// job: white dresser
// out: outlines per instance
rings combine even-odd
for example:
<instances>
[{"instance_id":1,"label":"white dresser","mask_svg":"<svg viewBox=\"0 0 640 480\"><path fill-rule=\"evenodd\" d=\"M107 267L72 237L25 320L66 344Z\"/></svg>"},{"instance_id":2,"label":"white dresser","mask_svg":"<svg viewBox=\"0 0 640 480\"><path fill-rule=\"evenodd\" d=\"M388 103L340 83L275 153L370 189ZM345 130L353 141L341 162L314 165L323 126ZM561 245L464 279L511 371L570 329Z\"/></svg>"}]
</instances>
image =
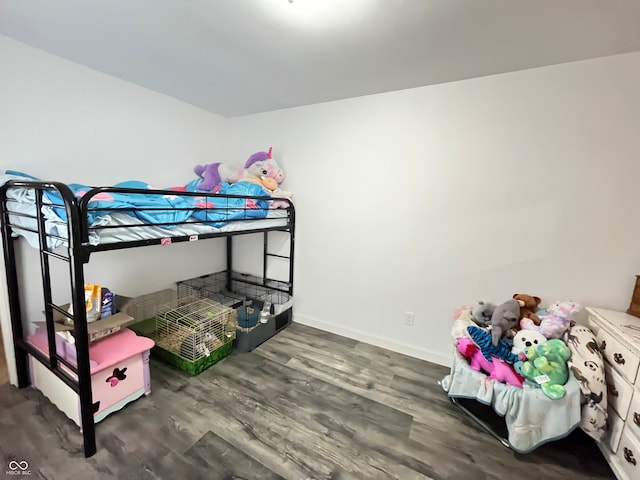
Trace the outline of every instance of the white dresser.
<instances>
[{"instance_id":1,"label":"white dresser","mask_svg":"<svg viewBox=\"0 0 640 480\"><path fill-rule=\"evenodd\" d=\"M607 384L608 418L609 430L599 443L600 448L619 480L640 480L640 318L621 312L595 308L587 308L588 316L587 321L589 327L596 335L600 349L605 359L606 380Z\"/></svg>"}]
</instances>

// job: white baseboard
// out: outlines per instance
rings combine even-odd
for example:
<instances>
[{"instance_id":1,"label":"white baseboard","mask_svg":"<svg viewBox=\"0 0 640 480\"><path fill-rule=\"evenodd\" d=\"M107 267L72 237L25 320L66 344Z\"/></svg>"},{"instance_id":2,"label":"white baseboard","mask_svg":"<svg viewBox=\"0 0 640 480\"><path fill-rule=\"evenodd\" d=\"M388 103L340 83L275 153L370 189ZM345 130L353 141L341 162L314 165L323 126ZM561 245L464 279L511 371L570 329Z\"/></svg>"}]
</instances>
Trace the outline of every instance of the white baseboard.
<instances>
[{"instance_id":1,"label":"white baseboard","mask_svg":"<svg viewBox=\"0 0 640 480\"><path fill-rule=\"evenodd\" d=\"M333 324L311 317L294 313L293 318L293 322L312 327L382 348L440 365L450 367L452 363L452 359L445 355L425 349L394 341L387 338L375 336L361 331Z\"/></svg>"}]
</instances>

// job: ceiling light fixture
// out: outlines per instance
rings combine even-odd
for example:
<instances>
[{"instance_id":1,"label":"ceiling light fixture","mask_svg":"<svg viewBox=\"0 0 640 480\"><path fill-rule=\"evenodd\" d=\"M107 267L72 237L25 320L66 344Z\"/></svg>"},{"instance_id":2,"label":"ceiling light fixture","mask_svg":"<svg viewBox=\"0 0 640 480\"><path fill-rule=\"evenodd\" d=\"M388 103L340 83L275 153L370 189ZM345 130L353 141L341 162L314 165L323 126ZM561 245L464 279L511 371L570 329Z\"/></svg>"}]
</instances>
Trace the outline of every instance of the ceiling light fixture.
<instances>
[{"instance_id":1,"label":"ceiling light fixture","mask_svg":"<svg viewBox=\"0 0 640 480\"><path fill-rule=\"evenodd\" d=\"M267 14L285 22L293 24L298 27L304 25L304 29L323 30L330 28L339 28L343 26L349 27L354 21L361 22L366 22L367 13L372 12L372 0L322 0L308 1L286 0L262 0L261 4Z\"/></svg>"}]
</instances>

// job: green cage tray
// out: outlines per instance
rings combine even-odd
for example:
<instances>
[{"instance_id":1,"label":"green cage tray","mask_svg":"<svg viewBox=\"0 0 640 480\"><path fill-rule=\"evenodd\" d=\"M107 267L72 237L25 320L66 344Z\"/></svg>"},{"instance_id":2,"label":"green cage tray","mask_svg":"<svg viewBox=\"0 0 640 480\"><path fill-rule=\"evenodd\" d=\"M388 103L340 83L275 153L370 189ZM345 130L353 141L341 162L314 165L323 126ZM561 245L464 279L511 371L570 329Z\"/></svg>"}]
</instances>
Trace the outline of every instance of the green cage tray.
<instances>
[{"instance_id":1,"label":"green cage tray","mask_svg":"<svg viewBox=\"0 0 640 480\"><path fill-rule=\"evenodd\" d=\"M237 315L235 310L208 299L197 299L183 298L174 300L158 307L155 316L134 324L129 327L138 334L152 339L156 344L151 351L152 355L165 361L193 375L199 374L231 353L236 335Z\"/></svg>"},{"instance_id":2,"label":"green cage tray","mask_svg":"<svg viewBox=\"0 0 640 480\"><path fill-rule=\"evenodd\" d=\"M187 359L156 344L151 350L151 354L156 358L160 359L194 376L199 374L221 360L232 352L233 344L233 338L221 346L210 352L209 356L205 356L199 359L194 361ZM151 318L127 327L139 334L155 340L157 336L155 332L156 322L155 318Z\"/></svg>"}]
</instances>

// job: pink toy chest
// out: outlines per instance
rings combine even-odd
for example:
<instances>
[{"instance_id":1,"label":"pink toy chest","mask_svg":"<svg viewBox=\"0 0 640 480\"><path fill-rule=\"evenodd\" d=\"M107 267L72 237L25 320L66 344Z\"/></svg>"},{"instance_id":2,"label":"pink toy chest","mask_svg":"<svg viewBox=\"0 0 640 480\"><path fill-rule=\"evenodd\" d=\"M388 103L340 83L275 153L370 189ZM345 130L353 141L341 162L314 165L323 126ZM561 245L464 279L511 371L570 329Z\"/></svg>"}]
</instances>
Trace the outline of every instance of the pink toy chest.
<instances>
[{"instance_id":1,"label":"pink toy chest","mask_svg":"<svg viewBox=\"0 0 640 480\"><path fill-rule=\"evenodd\" d=\"M89 349L94 417L96 423L143 395L149 395L150 389L149 351L155 345L151 339L137 335L128 328L92 343ZM75 423L80 425L80 414L79 399L76 393L38 361L30 357L32 383ZM26 340L48 356L48 345L45 331L40 330ZM66 358L75 365L75 358ZM65 345L66 350L70 351L73 346Z\"/></svg>"}]
</instances>

